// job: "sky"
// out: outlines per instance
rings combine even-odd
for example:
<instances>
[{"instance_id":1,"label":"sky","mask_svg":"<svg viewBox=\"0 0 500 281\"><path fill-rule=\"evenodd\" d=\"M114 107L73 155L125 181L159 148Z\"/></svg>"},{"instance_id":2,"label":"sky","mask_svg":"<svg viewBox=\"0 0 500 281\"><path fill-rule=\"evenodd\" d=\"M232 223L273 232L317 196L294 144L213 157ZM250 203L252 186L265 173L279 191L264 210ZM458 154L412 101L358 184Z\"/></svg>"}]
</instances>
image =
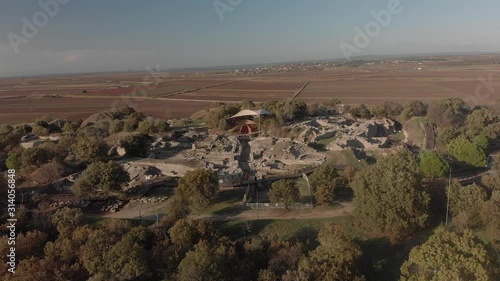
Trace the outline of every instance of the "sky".
<instances>
[{"instance_id":1,"label":"sky","mask_svg":"<svg viewBox=\"0 0 500 281\"><path fill-rule=\"evenodd\" d=\"M385 55L462 52L500 52L500 0L401 0L398 9L388 9L389 4L397 0L172 0L0 0L0 77L5 76L132 70L142 70L148 67L154 68L159 65L162 69L270 63L307 60L344 58L346 53L350 55ZM365 28L370 24L381 27L370 35L368 44L355 44L356 27L366 35ZM382 12L391 16L390 21L377 23L372 14ZM44 2L50 4L48 11L42 7ZM36 28L36 32L30 29L29 25Z\"/></svg>"}]
</instances>

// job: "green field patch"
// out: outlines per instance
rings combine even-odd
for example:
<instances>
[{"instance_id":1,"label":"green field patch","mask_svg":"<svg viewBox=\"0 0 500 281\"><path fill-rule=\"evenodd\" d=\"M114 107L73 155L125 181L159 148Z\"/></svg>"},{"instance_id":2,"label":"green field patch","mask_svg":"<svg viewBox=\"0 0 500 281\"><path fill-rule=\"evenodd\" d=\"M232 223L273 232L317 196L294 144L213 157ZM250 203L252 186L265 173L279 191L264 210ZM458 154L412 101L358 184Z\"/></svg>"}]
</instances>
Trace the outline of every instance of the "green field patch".
<instances>
[{"instance_id":1,"label":"green field patch","mask_svg":"<svg viewBox=\"0 0 500 281\"><path fill-rule=\"evenodd\" d=\"M225 222L222 222L219 228L222 234L232 238L233 239L238 239L245 236L246 229L250 229L247 234L249 236L272 237L276 237L287 240L298 240L304 243L308 241L315 244L319 230L327 223L335 223L348 224L350 220L349 216L344 217L327 218L317 219L300 219L278 220L237 220Z\"/></svg>"},{"instance_id":2,"label":"green field patch","mask_svg":"<svg viewBox=\"0 0 500 281\"><path fill-rule=\"evenodd\" d=\"M213 203L203 208L197 209L193 207L192 214L195 215L236 215L243 211L242 205L242 201L246 188L235 188L237 189L225 190L219 191Z\"/></svg>"}]
</instances>

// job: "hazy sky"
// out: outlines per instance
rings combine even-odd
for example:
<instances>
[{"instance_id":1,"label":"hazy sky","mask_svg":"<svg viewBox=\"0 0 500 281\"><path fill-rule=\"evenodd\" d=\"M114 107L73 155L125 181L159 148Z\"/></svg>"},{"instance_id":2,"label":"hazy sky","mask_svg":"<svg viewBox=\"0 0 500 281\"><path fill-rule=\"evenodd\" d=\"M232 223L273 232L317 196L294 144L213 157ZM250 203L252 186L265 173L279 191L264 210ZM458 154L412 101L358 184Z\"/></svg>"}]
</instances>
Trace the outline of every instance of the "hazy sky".
<instances>
[{"instance_id":1,"label":"hazy sky","mask_svg":"<svg viewBox=\"0 0 500 281\"><path fill-rule=\"evenodd\" d=\"M214 5L214 0L72 0L60 6L58 13L48 19L48 24L39 28L32 38L23 37L23 16L33 23L33 15L39 15L38 23L43 22L43 10L36 0L0 0L0 76L140 69L159 64L162 69L186 67L231 65L343 57L340 47L342 41L354 45L355 27L363 29L373 18L371 11L387 10L388 0L219 0L218 4L241 3L222 14L222 21ZM444 52L500 52L500 0L401 0L402 12L393 16L389 25L364 48L360 49L362 55L375 55ZM11 43L13 33L18 43L19 52L15 53ZM57 0L40 0L46 3Z\"/></svg>"}]
</instances>

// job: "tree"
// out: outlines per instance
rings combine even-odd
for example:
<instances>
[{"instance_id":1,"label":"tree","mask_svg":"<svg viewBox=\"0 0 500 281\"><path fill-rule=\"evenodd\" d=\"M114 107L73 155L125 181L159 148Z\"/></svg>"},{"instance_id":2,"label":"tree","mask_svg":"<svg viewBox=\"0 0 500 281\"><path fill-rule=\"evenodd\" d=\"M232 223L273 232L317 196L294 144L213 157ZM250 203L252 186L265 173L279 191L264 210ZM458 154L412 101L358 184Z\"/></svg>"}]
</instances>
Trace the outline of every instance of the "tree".
<instances>
[{"instance_id":1,"label":"tree","mask_svg":"<svg viewBox=\"0 0 500 281\"><path fill-rule=\"evenodd\" d=\"M333 98L328 101L324 104L331 107L335 107L342 104L342 101L340 99L336 98Z\"/></svg>"},{"instance_id":2,"label":"tree","mask_svg":"<svg viewBox=\"0 0 500 281\"><path fill-rule=\"evenodd\" d=\"M480 215L482 206L487 199L487 195L483 188L475 184L462 187L460 183L455 181L449 188L449 195L450 205L449 203L450 212L454 217L454 224L462 227L463 228L477 226L481 221Z\"/></svg>"},{"instance_id":3,"label":"tree","mask_svg":"<svg viewBox=\"0 0 500 281\"><path fill-rule=\"evenodd\" d=\"M482 135L478 135L472 138L472 142L478 146L482 149L485 150L487 149L489 144L489 140L486 136L481 134Z\"/></svg>"},{"instance_id":4,"label":"tree","mask_svg":"<svg viewBox=\"0 0 500 281\"><path fill-rule=\"evenodd\" d=\"M485 187L488 191L490 195L494 190L499 191L500 191L500 167L496 167L492 172L486 175L482 176L481 181L481 185Z\"/></svg>"},{"instance_id":5,"label":"tree","mask_svg":"<svg viewBox=\"0 0 500 281\"><path fill-rule=\"evenodd\" d=\"M449 165L440 155L435 152L431 151L427 151L420 154L420 167L422 171L425 176L430 178L441 177L445 175L449 170Z\"/></svg>"},{"instance_id":6,"label":"tree","mask_svg":"<svg viewBox=\"0 0 500 281\"><path fill-rule=\"evenodd\" d=\"M429 117L430 121L440 127L449 126L462 126L467 116L470 111L469 105L464 101L459 98L454 97L436 101L430 104L427 116Z\"/></svg>"},{"instance_id":7,"label":"tree","mask_svg":"<svg viewBox=\"0 0 500 281\"><path fill-rule=\"evenodd\" d=\"M157 129L156 129L154 120L150 119L152 118L148 118L144 120L139 122L138 128L137 130L142 134L148 134L157 133Z\"/></svg>"},{"instance_id":8,"label":"tree","mask_svg":"<svg viewBox=\"0 0 500 281\"><path fill-rule=\"evenodd\" d=\"M280 181L273 182L270 190L268 194L269 198L272 203L283 203L287 209L289 205L298 202L300 199L300 191L295 181L289 180L278 180Z\"/></svg>"},{"instance_id":9,"label":"tree","mask_svg":"<svg viewBox=\"0 0 500 281\"><path fill-rule=\"evenodd\" d=\"M497 259L490 251L484 243L469 230L459 233L452 232L443 228L439 228L435 232L424 244L414 247L411 251L408 260L401 266L401 281L413 281L469 280L500 280L500 276L498 270L500 266Z\"/></svg>"},{"instance_id":10,"label":"tree","mask_svg":"<svg viewBox=\"0 0 500 281\"><path fill-rule=\"evenodd\" d=\"M124 128L124 121L120 120L111 120L109 124L109 128L108 129L110 134L113 134L121 132Z\"/></svg>"},{"instance_id":11,"label":"tree","mask_svg":"<svg viewBox=\"0 0 500 281\"><path fill-rule=\"evenodd\" d=\"M21 167L21 159L22 153L20 152L15 151L10 154L6 160L6 165L8 169L12 169L19 170Z\"/></svg>"},{"instance_id":12,"label":"tree","mask_svg":"<svg viewBox=\"0 0 500 281\"><path fill-rule=\"evenodd\" d=\"M149 146L152 139L149 135L145 134L138 134L136 135L129 136L122 140L120 145L125 149L127 155L133 157L146 157L149 150Z\"/></svg>"},{"instance_id":13,"label":"tree","mask_svg":"<svg viewBox=\"0 0 500 281\"><path fill-rule=\"evenodd\" d=\"M310 177L310 183L315 196L316 200L319 204L326 205L330 204L334 199L336 194L341 188L345 187L346 183L344 179L338 172L335 168L328 164L324 164L317 168Z\"/></svg>"},{"instance_id":14,"label":"tree","mask_svg":"<svg viewBox=\"0 0 500 281\"><path fill-rule=\"evenodd\" d=\"M362 254L360 249L345 233L340 226L333 224L329 224L319 232L318 239L320 242L320 246L311 252L299 262L298 273L301 280L311 281L316 280L329 280L333 281L354 280L364 280L358 273L357 264Z\"/></svg>"},{"instance_id":15,"label":"tree","mask_svg":"<svg viewBox=\"0 0 500 281\"><path fill-rule=\"evenodd\" d=\"M268 270L278 277L280 277L274 280L281 280L287 272L293 271L297 271L299 262L303 255L303 245L299 242L294 243L286 241L279 239L275 240L271 240L267 253L268 261ZM268 274L264 274L264 276Z\"/></svg>"},{"instance_id":16,"label":"tree","mask_svg":"<svg viewBox=\"0 0 500 281\"><path fill-rule=\"evenodd\" d=\"M189 206L188 202L184 201L180 196L174 196L169 199L168 198L167 205L165 215L162 219L162 221L166 221L168 224L172 224L176 222L178 219L185 218L189 213Z\"/></svg>"},{"instance_id":17,"label":"tree","mask_svg":"<svg viewBox=\"0 0 500 281\"><path fill-rule=\"evenodd\" d=\"M127 239L130 233L120 241L112 246L112 247L104 256L104 267L94 276L96 279L113 280L113 279L120 280L150 280L151 274L151 270L148 263L148 251L140 244L135 242L131 239Z\"/></svg>"},{"instance_id":18,"label":"tree","mask_svg":"<svg viewBox=\"0 0 500 281\"><path fill-rule=\"evenodd\" d=\"M6 176L7 175L0 175L0 196L6 196L3 198L6 198L8 190L8 182Z\"/></svg>"},{"instance_id":19,"label":"tree","mask_svg":"<svg viewBox=\"0 0 500 281\"><path fill-rule=\"evenodd\" d=\"M487 157L484 150L479 146L465 139L455 139L448 145L447 150L457 161L463 162L474 167L484 167L487 163Z\"/></svg>"},{"instance_id":20,"label":"tree","mask_svg":"<svg viewBox=\"0 0 500 281\"><path fill-rule=\"evenodd\" d=\"M383 107L387 117L394 117L400 115L403 110L403 106L402 106L398 103L397 103L390 101L386 101L385 103L384 101Z\"/></svg>"},{"instance_id":21,"label":"tree","mask_svg":"<svg viewBox=\"0 0 500 281\"><path fill-rule=\"evenodd\" d=\"M422 189L418 164L412 153L406 150L381 159L377 163L358 173L351 185L354 191L354 215L356 220L367 230L377 235L387 236L393 243L411 234L419 228L424 227L428 218L427 213L431 197Z\"/></svg>"},{"instance_id":22,"label":"tree","mask_svg":"<svg viewBox=\"0 0 500 281\"><path fill-rule=\"evenodd\" d=\"M500 215L499 217L500 211L500 191L493 191L490 199L484 203L482 207L481 214L482 221L487 230L491 236L493 240L500 240Z\"/></svg>"},{"instance_id":23,"label":"tree","mask_svg":"<svg viewBox=\"0 0 500 281\"><path fill-rule=\"evenodd\" d=\"M383 117L387 117L388 115L383 105L376 105L371 108L371 113L373 116L378 118Z\"/></svg>"},{"instance_id":24,"label":"tree","mask_svg":"<svg viewBox=\"0 0 500 281\"><path fill-rule=\"evenodd\" d=\"M99 192L105 194L110 194L118 192L121 192L121 186L131 180L128 173L120 164L110 161L106 163L102 162L97 162L90 165L76 181L73 187L75 193L81 196L90 195L95 192Z\"/></svg>"},{"instance_id":25,"label":"tree","mask_svg":"<svg viewBox=\"0 0 500 281\"><path fill-rule=\"evenodd\" d=\"M179 184L176 192L181 196L185 202L189 202L198 206L205 206L211 202L214 198L219 188L217 178L215 174L211 170L207 169L197 169L195 170L189 171L179 180Z\"/></svg>"},{"instance_id":26,"label":"tree","mask_svg":"<svg viewBox=\"0 0 500 281\"><path fill-rule=\"evenodd\" d=\"M359 105L351 108L349 112L350 113L355 117L358 118L362 118L366 119L371 117L371 113L367 106L365 104L361 104Z\"/></svg>"},{"instance_id":27,"label":"tree","mask_svg":"<svg viewBox=\"0 0 500 281\"><path fill-rule=\"evenodd\" d=\"M168 132L170 128L170 124L164 120L157 120L155 123L156 131L157 133L161 133Z\"/></svg>"},{"instance_id":28,"label":"tree","mask_svg":"<svg viewBox=\"0 0 500 281\"><path fill-rule=\"evenodd\" d=\"M447 147L452 140L456 139L462 134L461 130L452 126L448 126L444 127L439 127L437 128L436 139L436 145L440 150L441 151L445 151Z\"/></svg>"},{"instance_id":29,"label":"tree","mask_svg":"<svg viewBox=\"0 0 500 281\"><path fill-rule=\"evenodd\" d=\"M279 280L277 276L271 270L267 269L265 270L260 270L259 272L258 279L256 280L261 281L272 281Z\"/></svg>"},{"instance_id":30,"label":"tree","mask_svg":"<svg viewBox=\"0 0 500 281\"><path fill-rule=\"evenodd\" d=\"M45 245L48 240L48 236L46 233L36 230L34 231L28 231L27 233L23 233L19 234L16 240L16 258L20 260L33 256L36 257L43 257L43 249Z\"/></svg>"},{"instance_id":31,"label":"tree","mask_svg":"<svg viewBox=\"0 0 500 281\"><path fill-rule=\"evenodd\" d=\"M296 100L289 100L285 101L281 100L269 100L261 104L261 107L275 114L278 123L282 124L285 122L289 121L306 116L308 111L307 106L304 102Z\"/></svg>"},{"instance_id":32,"label":"tree","mask_svg":"<svg viewBox=\"0 0 500 281\"><path fill-rule=\"evenodd\" d=\"M86 163L92 163L98 161L105 161L108 155L109 147L105 141L101 138L96 137L92 136L84 136L80 134L79 135L76 142L72 146L72 151L78 160L82 161Z\"/></svg>"},{"instance_id":33,"label":"tree","mask_svg":"<svg viewBox=\"0 0 500 281\"><path fill-rule=\"evenodd\" d=\"M427 113L427 108L425 104L422 101L418 100L412 100L407 102L406 102L403 109L401 113L401 117L405 120L408 120L414 117L418 117L425 116Z\"/></svg>"},{"instance_id":34,"label":"tree","mask_svg":"<svg viewBox=\"0 0 500 281\"><path fill-rule=\"evenodd\" d=\"M219 241L215 246L204 240L203 239L202 241L195 245L194 250L188 252L185 258L179 263L177 278L180 281L202 280L207 281L232 280L237 275L238 259L236 252L235 247L226 241Z\"/></svg>"},{"instance_id":35,"label":"tree","mask_svg":"<svg viewBox=\"0 0 500 281\"><path fill-rule=\"evenodd\" d=\"M89 276L80 258L81 252L89 237L92 231L90 227L86 226L81 226L72 231L60 236L54 241L47 242L47 243L44 249L45 255L43 262L45 266L44 270L49 272L52 277L50 280L88 280Z\"/></svg>"},{"instance_id":36,"label":"tree","mask_svg":"<svg viewBox=\"0 0 500 281\"><path fill-rule=\"evenodd\" d=\"M480 134L494 119L494 113L490 109L484 108L479 108L472 111L467 117L465 121L465 131L467 136L471 139Z\"/></svg>"},{"instance_id":37,"label":"tree","mask_svg":"<svg viewBox=\"0 0 500 281\"><path fill-rule=\"evenodd\" d=\"M133 132L133 131L137 130L138 127L140 122L144 120L147 117L141 112L134 112L130 114L125 121L124 126L125 130L129 132Z\"/></svg>"},{"instance_id":38,"label":"tree","mask_svg":"<svg viewBox=\"0 0 500 281\"><path fill-rule=\"evenodd\" d=\"M63 132L68 133L74 133L79 129L80 125L78 122L75 122L69 121L65 123L62 129Z\"/></svg>"},{"instance_id":39,"label":"tree","mask_svg":"<svg viewBox=\"0 0 500 281\"><path fill-rule=\"evenodd\" d=\"M487 137L490 142L497 142L498 144L498 139L500 139L500 122L497 121L497 122L491 124L486 127L482 132L483 135Z\"/></svg>"},{"instance_id":40,"label":"tree","mask_svg":"<svg viewBox=\"0 0 500 281\"><path fill-rule=\"evenodd\" d=\"M205 117L205 121L207 125L210 129L224 130L228 129L227 127L228 125L226 119L231 116L239 112L239 109L235 107L223 105L215 108L210 108Z\"/></svg>"},{"instance_id":41,"label":"tree","mask_svg":"<svg viewBox=\"0 0 500 281\"><path fill-rule=\"evenodd\" d=\"M52 222L56 227L56 228L60 234L60 236L64 236L74 231L78 226L82 225L83 221L83 213L81 209L64 207L56 211L52 216Z\"/></svg>"},{"instance_id":42,"label":"tree","mask_svg":"<svg viewBox=\"0 0 500 281\"><path fill-rule=\"evenodd\" d=\"M355 177L357 171L355 167L351 165L350 165L346 167L344 171L344 175L350 184L352 182Z\"/></svg>"},{"instance_id":43,"label":"tree","mask_svg":"<svg viewBox=\"0 0 500 281\"><path fill-rule=\"evenodd\" d=\"M188 248L192 246L197 243L200 238L200 235L197 229L193 220L185 219L179 219L169 230L170 240L180 248Z\"/></svg>"},{"instance_id":44,"label":"tree","mask_svg":"<svg viewBox=\"0 0 500 281\"><path fill-rule=\"evenodd\" d=\"M24 150L23 151L21 157L21 164L22 168L37 167L49 162L53 157L54 155L51 154L48 150L41 147L36 147L32 148L28 148Z\"/></svg>"},{"instance_id":45,"label":"tree","mask_svg":"<svg viewBox=\"0 0 500 281\"><path fill-rule=\"evenodd\" d=\"M48 127L46 127L37 125L33 127L33 134L40 136L48 136L50 135L50 131Z\"/></svg>"},{"instance_id":46,"label":"tree","mask_svg":"<svg viewBox=\"0 0 500 281\"><path fill-rule=\"evenodd\" d=\"M135 109L125 105L119 105L112 108L113 119L122 119L126 117L135 112L136 112Z\"/></svg>"},{"instance_id":47,"label":"tree","mask_svg":"<svg viewBox=\"0 0 500 281\"><path fill-rule=\"evenodd\" d=\"M9 151L11 150L20 144L22 136L28 133L24 131L24 128L17 128L19 127L14 128L11 126L6 126L4 125L0 127L0 149L5 149L5 151ZM27 128L31 129L31 126Z\"/></svg>"},{"instance_id":48,"label":"tree","mask_svg":"<svg viewBox=\"0 0 500 281\"><path fill-rule=\"evenodd\" d=\"M86 270L92 275L96 276L103 272L107 266L104 262L107 254L111 251L112 247L131 231L132 227L130 221L114 219L115 220L106 221L104 225L88 234L88 238L85 245L81 248L80 258Z\"/></svg>"},{"instance_id":49,"label":"tree","mask_svg":"<svg viewBox=\"0 0 500 281\"><path fill-rule=\"evenodd\" d=\"M249 100L242 100L239 105L239 106L241 110L250 109L250 110L255 108L256 106L254 102Z\"/></svg>"}]
</instances>

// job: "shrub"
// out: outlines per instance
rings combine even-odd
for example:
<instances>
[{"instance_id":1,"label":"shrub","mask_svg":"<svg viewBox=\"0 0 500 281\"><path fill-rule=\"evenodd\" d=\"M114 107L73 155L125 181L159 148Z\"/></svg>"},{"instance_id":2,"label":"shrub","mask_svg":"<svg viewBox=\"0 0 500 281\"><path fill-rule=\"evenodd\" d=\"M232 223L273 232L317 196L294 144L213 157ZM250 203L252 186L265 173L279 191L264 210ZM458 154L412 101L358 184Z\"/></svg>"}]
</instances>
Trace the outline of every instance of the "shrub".
<instances>
[{"instance_id":1,"label":"shrub","mask_svg":"<svg viewBox=\"0 0 500 281\"><path fill-rule=\"evenodd\" d=\"M47 150L40 147L37 147L33 148L28 148L23 151L21 157L21 164L22 168L28 168L33 166L38 167L42 165L43 164L47 163L52 159L54 155L53 155L48 151Z\"/></svg>"},{"instance_id":2,"label":"shrub","mask_svg":"<svg viewBox=\"0 0 500 281\"><path fill-rule=\"evenodd\" d=\"M449 165L440 155L435 152L424 152L420 154L420 167L425 176L430 178L441 177L447 173L449 169Z\"/></svg>"},{"instance_id":3,"label":"shrub","mask_svg":"<svg viewBox=\"0 0 500 281\"><path fill-rule=\"evenodd\" d=\"M414 117L418 117L425 116L427 113L427 107L422 101L416 100L411 100L406 103L400 115L402 115L401 116L403 120L408 120Z\"/></svg>"},{"instance_id":4,"label":"shrub","mask_svg":"<svg viewBox=\"0 0 500 281\"><path fill-rule=\"evenodd\" d=\"M239 109L235 107L229 107L224 105L216 108L213 108L209 110L205 117L205 121L207 126L211 129L222 130L228 129L228 125L226 119L231 116L239 112Z\"/></svg>"},{"instance_id":5,"label":"shrub","mask_svg":"<svg viewBox=\"0 0 500 281\"><path fill-rule=\"evenodd\" d=\"M8 169L13 169L18 170L20 169L22 164L21 161L21 157L22 153L20 152L14 152L10 154L6 160L6 165Z\"/></svg>"},{"instance_id":6,"label":"shrub","mask_svg":"<svg viewBox=\"0 0 500 281\"><path fill-rule=\"evenodd\" d=\"M125 150L127 155L133 157L146 157L149 151L149 146L152 139L149 135L145 134L139 134L135 135L129 136L122 140L120 144Z\"/></svg>"},{"instance_id":7,"label":"shrub","mask_svg":"<svg viewBox=\"0 0 500 281\"><path fill-rule=\"evenodd\" d=\"M62 129L63 132L67 133L76 132L78 129L80 125L78 122L73 122L69 121L71 122L66 122Z\"/></svg>"},{"instance_id":8,"label":"shrub","mask_svg":"<svg viewBox=\"0 0 500 281\"><path fill-rule=\"evenodd\" d=\"M350 108L349 112L352 116L356 118L360 118L367 119L372 117L371 114L370 110L368 108L365 104L360 104L360 105Z\"/></svg>"},{"instance_id":9,"label":"shrub","mask_svg":"<svg viewBox=\"0 0 500 281\"><path fill-rule=\"evenodd\" d=\"M121 186L129 181L130 181L129 175L120 164L110 161L106 163L102 162L96 162L90 165L75 182L73 189L79 196L89 195L95 192L98 192L107 195L121 192Z\"/></svg>"},{"instance_id":10,"label":"shrub","mask_svg":"<svg viewBox=\"0 0 500 281\"><path fill-rule=\"evenodd\" d=\"M109 125L109 133L112 134L118 133L122 131L124 128L124 121L120 120L112 120Z\"/></svg>"},{"instance_id":11,"label":"shrub","mask_svg":"<svg viewBox=\"0 0 500 281\"><path fill-rule=\"evenodd\" d=\"M122 119L130 115L135 112L136 112L134 109L125 105L120 105L122 106L117 106L112 108L113 119Z\"/></svg>"},{"instance_id":12,"label":"shrub","mask_svg":"<svg viewBox=\"0 0 500 281\"><path fill-rule=\"evenodd\" d=\"M33 129L33 134L41 136L46 136L50 135L50 131L49 128L38 125L36 125Z\"/></svg>"},{"instance_id":13,"label":"shrub","mask_svg":"<svg viewBox=\"0 0 500 281\"><path fill-rule=\"evenodd\" d=\"M98 161L103 161L107 159L108 155L109 147L106 142L102 139L95 137L79 137L76 142L72 146L72 150L73 154L77 157L77 159L86 163L92 163Z\"/></svg>"}]
</instances>

